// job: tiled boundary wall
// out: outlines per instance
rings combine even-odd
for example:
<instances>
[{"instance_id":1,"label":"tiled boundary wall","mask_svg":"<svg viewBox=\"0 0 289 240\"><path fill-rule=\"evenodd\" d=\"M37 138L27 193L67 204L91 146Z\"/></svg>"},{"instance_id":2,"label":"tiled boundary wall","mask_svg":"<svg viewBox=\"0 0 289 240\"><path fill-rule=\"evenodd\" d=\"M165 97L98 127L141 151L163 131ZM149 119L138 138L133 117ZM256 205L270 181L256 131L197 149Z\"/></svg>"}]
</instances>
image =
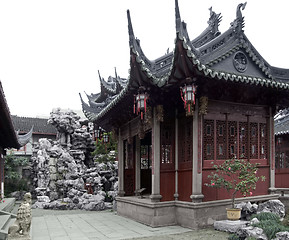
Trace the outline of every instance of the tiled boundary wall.
<instances>
[{"instance_id":1,"label":"tiled boundary wall","mask_svg":"<svg viewBox=\"0 0 289 240\"><path fill-rule=\"evenodd\" d=\"M179 225L183 227L187 227L193 229L200 228L212 225L217 220L222 220L226 219L226 208L230 207L231 200L222 200L206 202L197 203L178 201L158 202L154 203L149 199L133 197L117 197L117 211L119 215L127 217L141 223L154 227L173 225ZM258 203L273 199L278 199L279 195L277 194L267 195L252 197L240 198L236 199L236 203L244 201L249 202L247 201Z\"/></svg>"}]
</instances>

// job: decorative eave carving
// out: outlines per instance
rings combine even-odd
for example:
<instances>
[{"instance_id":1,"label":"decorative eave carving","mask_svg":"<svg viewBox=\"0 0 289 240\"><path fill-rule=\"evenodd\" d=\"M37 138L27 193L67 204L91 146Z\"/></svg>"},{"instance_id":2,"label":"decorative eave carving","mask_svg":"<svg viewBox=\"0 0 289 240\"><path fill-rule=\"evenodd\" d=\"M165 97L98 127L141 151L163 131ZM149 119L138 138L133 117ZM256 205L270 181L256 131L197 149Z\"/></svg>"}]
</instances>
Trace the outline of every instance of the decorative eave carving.
<instances>
[{"instance_id":1,"label":"decorative eave carving","mask_svg":"<svg viewBox=\"0 0 289 240\"><path fill-rule=\"evenodd\" d=\"M198 48L209 42L221 34L218 28L222 18L221 13L217 14L212 10L212 7L209 8L210 12L210 16L208 22L208 27L196 38L192 40L192 45L197 48Z\"/></svg>"},{"instance_id":2,"label":"decorative eave carving","mask_svg":"<svg viewBox=\"0 0 289 240\"><path fill-rule=\"evenodd\" d=\"M242 15L241 9L242 10L244 10L246 6L247 2L243 3L241 3L237 6L236 15L236 19L231 23L231 27L236 34L238 34L238 33L243 31L244 25L245 25L244 18Z\"/></svg>"}]
</instances>

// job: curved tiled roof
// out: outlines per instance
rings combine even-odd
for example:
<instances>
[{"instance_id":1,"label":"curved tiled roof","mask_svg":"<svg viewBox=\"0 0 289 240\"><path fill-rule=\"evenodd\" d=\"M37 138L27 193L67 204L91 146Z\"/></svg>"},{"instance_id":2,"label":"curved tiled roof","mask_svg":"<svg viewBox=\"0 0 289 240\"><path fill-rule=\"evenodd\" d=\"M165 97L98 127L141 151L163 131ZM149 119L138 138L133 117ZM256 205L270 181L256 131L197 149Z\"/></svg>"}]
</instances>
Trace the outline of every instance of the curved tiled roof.
<instances>
[{"instance_id":1,"label":"curved tiled roof","mask_svg":"<svg viewBox=\"0 0 289 240\"><path fill-rule=\"evenodd\" d=\"M280 135L289 134L289 109L287 108L288 109L284 109L278 113L275 117L274 125L274 129L275 135Z\"/></svg>"},{"instance_id":2,"label":"curved tiled roof","mask_svg":"<svg viewBox=\"0 0 289 240\"><path fill-rule=\"evenodd\" d=\"M57 132L55 127L47 123L48 119L41 118L23 117L12 115L12 119L14 126L15 130L20 132L21 133L28 133L31 129L32 125L33 127L33 133L50 134L55 134L55 136Z\"/></svg>"},{"instance_id":3,"label":"curved tiled roof","mask_svg":"<svg viewBox=\"0 0 289 240\"><path fill-rule=\"evenodd\" d=\"M14 129L13 122L12 122L10 113L1 82L0 83L0 122L1 126L0 131L0 148L4 149L7 148L20 148L20 144L18 141L17 135Z\"/></svg>"},{"instance_id":4,"label":"curved tiled roof","mask_svg":"<svg viewBox=\"0 0 289 240\"><path fill-rule=\"evenodd\" d=\"M186 72L185 66L180 66L179 61L180 61L189 68L194 69L201 75L211 79L250 85L279 90L289 91L289 70L284 69L282 74L282 69L278 69L270 66L262 57L247 38L243 31L244 21L241 10L244 10L246 4L239 4L237 8L236 18L231 24L230 28L222 34L219 32L218 27L221 18L220 14L216 14L210 8L210 18L208 22L209 26L200 36L191 41L187 31L186 25L181 19L177 0L175 0L176 4L176 38L174 51L167 54L151 62L143 52L138 39L134 35L129 11L127 12L128 18L128 26L131 61L130 75L126 82L119 93L114 93L110 84L102 79L102 86L100 95L104 96L103 91L106 91L106 100L102 99L102 106L93 104L88 105L82 99L83 112L89 120L96 121L105 116L122 99L134 93L137 88L142 85L151 86L158 88L164 88L176 83L177 79L176 72L177 67L182 68L183 72ZM236 52L241 50L246 53L262 74L261 76L250 75L224 68L218 68L214 66L230 57ZM99 104L100 97L94 101ZM110 91L106 88L110 85Z\"/></svg>"}]
</instances>

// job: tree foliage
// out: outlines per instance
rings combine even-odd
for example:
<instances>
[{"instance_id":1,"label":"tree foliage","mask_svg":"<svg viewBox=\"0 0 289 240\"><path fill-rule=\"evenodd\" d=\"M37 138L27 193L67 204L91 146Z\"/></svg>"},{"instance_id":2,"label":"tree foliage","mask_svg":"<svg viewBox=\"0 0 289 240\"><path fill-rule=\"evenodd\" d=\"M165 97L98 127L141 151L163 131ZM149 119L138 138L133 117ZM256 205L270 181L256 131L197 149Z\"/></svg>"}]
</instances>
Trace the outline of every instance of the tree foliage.
<instances>
[{"instance_id":1,"label":"tree foliage","mask_svg":"<svg viewBox=\"0 0 289 240\"><path fill-rule=\"evenodd\" d=\"M4 167L5 171L5 179L13 180L17 179L21 177L19 173L18 174L18 169L19 167L27 165L29 161L29 159L25 157L20 157L13 155L6 155L5 158L5 163Z\"/></svg>"},{"instance_id":2,"label":"tree foliage","mask_svg":"<svg viewBox=\"0 0 289 240\"><path fill-rule=\"evenodd\" d=\"M19 172L19 167L24 166L25 166L29 163L29 159L25 157L23 157L12 155L6 155L4 159L5 163L4 165L5 177L5 195L7 195L10 193L15 191L26 190L28 189L27 182L26 180L22 179L21 173L20 175Z\"/></svg>"},{"instance_id":3,"label":"tree foliage","mask_svg":"<svg viewBox=\"0 0 289 240\"><path fill-rule=\"evenodd\" d=\"M108 136L109 142L107 143L104 142L104 138L98 139L96 142L96 147L94 152L92 152L93 157L94 156L98 156L97 161L102 162L112 161L115 160L114 156L112 157L110 153L112 151L116 152L117 148L117 142L114 137L112 132L106 133Z\"/></svg>"}]
</instances>

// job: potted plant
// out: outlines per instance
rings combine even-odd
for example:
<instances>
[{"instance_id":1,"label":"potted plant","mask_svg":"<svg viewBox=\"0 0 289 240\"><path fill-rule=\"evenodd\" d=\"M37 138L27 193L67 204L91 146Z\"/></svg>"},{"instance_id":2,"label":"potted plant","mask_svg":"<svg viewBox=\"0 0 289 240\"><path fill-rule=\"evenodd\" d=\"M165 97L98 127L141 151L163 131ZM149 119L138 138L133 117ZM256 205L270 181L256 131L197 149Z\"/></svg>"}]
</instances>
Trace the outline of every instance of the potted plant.
<instances>
[{"instance_id":1,"label":"potted plant","mask_svg":"<svg viewBox=\"0 0 289 240\"><path fill-rule=\"evenodd\" d=\"M241 159L237 159L235 156L234 158L226 160L220 165L214 165L215 170L216 171L207 176L211 180L210 183L205 184L206 186L218 188L225 188L231 195L231 209L227 209L227 215L228 219L233 220L238 220L240 217L241 209L235 209L235 198L237 193L240 192L244 196L253 196L252 190L256 189L256 184L259 179L257 176L258 164L251 163L247 160ZM265 177L261 175L261 180L265 182Z\"/></svg>"}]
</instances>

